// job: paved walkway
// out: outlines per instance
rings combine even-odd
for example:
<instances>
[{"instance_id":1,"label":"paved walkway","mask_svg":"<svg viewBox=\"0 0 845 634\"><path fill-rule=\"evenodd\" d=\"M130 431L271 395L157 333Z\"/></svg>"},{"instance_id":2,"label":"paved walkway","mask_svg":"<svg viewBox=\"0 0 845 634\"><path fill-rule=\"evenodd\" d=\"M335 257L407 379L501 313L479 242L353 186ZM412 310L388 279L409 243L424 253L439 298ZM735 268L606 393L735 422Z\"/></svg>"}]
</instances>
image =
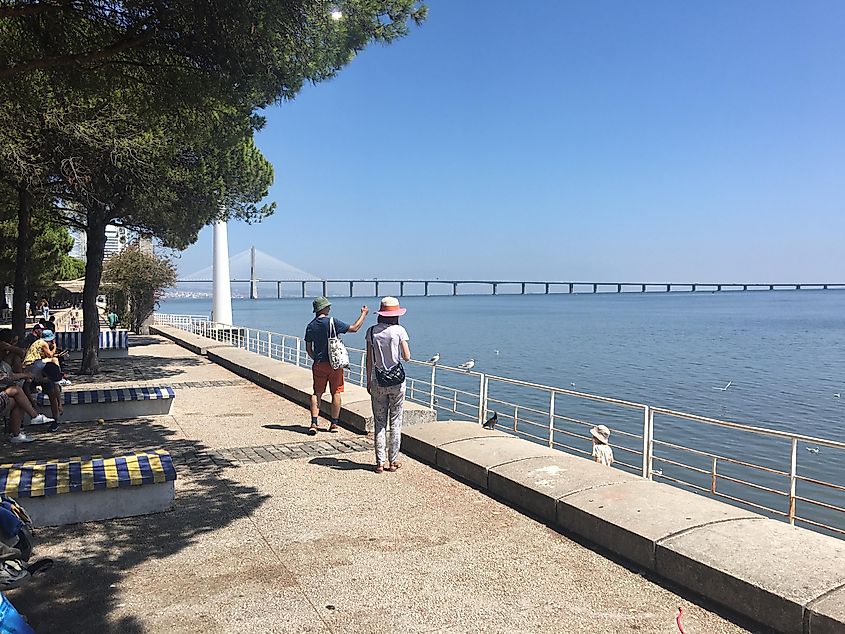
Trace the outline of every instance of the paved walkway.
<instances>
[{"instance_id":1,"label":"paved walkway","mask_svg":"<svg viewBox=\"0 0 845 634\"><path fill-rule=\"evenodd\" d=\"M751 631L583 546L428 466L407 458L398 473L373 474L371 441L350 431L307 436L308 412L160 338L135 338L129 359L105 361L101 377L80 377L76 384L121 383L173 384L177 391L171 415L102 425L79 423L64 425L59 433L35 432L40 442L23 447L3 444L4 459L114 452L164 446L175 454L179 474L175 510L159 515L39 530L37 555L56 558L53 571L9 595L17 607L28 616L38 632L349 632L677 632L673 617L682 605L686 632L715 634Z\"/></svg>"}]
</instances>

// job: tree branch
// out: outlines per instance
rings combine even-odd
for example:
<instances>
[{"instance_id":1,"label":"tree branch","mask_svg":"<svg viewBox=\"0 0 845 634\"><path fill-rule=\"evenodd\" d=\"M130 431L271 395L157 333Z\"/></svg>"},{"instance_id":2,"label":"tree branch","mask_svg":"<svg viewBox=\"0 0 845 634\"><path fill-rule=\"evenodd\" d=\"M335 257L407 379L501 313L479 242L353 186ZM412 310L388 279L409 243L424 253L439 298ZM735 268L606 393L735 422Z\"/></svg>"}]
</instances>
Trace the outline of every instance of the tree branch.
<instances>
[{"instance_id":1,"label":"tree branch","mask_svg":"<svg viewBox=\"0 0 845 634\"><path fill-rule=\"evenodd\" d=\"M123 52L139 47L149 41L154 33L150 30L137 37L129 37L118 41L104 48L77 54L68 54L28 61L0 67L0 80L6 79L36 70L45 70L54 68L89 64L98 62L107 61Z\"/></svg>"}]
</instances>

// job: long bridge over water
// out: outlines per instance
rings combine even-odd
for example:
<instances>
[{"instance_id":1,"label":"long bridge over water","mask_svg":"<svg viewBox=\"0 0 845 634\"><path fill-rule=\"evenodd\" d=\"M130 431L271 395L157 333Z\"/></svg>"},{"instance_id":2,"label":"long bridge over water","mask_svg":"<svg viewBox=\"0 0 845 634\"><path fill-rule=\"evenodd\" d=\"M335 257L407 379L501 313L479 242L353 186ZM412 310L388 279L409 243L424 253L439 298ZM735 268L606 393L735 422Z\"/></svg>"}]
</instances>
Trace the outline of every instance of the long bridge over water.
<instances>
[{"instance_id":1,"label":"long bridge over water","mask_svg":"<svg viewBox=\"0 0 845 634\"><path fill-rule=\"evenodd\" d=\"M277 298L282 298L283 288L293 285L303 298L308 296L307 291L317 286L323 295L328 295L329 285L348 287L349 297L355 296L356 288L372 290L374 297L381 296L380 289L385 285L398 285L398 296L414 295L429 296L434 288L447 288L446 294L458 295L460 286L489 286L493 295L498 295L500 287L505 287L509 294L570 294L614 292L618 293L675 292L771 291L780 290L845 290L845 283L746 283L742 282L720 283L685 283L554 281L542 281L530 280L522 281L467 279L375 279L355 278L311 280L283 279L254 279L231 279L232 283L250 284L250 298L258 298L258 284L275 284ZM177 280L179 284L205 283L210 284L212 280L189 279Z\"/></svg>"}]
</instances>

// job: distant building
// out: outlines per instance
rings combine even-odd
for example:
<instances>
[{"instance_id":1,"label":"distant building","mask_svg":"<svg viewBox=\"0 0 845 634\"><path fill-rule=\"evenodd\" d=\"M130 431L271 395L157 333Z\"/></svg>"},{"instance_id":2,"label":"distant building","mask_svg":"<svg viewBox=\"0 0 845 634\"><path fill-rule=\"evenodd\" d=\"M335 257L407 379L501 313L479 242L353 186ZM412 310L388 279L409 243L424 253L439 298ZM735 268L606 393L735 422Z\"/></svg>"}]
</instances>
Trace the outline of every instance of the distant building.
<instances>
[{"instance_id":1,"label":"distant building","mask_svg":"<svg viewBox=\"0 0 845 634\"><path fill-rule=\"evenodd\" d=\"M121 252L129 244L129 236L127 228L111 225L107 225L106 230L106 241L104 251L104 259L108 259L113 256ZM85 232L74 233L74 245L71 251L71 256L86 260L87 236Z\"/></svg>"},{"instance_id":2,"label":"distant building","mask_svg":"<svg viewBox=\"0 0 845 634\"><path fill-rule=\"evenodd\" d=\"M107 225L106 230L106 240L104 252L104 259L108 259L113 256L121 252L128 244L128 232L126 228L112 225Z\"/></svg>"}]
</instances>

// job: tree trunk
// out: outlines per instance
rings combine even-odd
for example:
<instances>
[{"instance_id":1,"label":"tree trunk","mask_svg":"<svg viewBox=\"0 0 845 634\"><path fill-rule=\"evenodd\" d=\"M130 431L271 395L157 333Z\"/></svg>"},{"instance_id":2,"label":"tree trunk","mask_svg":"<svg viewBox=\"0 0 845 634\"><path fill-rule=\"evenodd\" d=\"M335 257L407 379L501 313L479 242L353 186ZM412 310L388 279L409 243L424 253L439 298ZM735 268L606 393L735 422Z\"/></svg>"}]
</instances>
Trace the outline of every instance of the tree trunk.
<instances>
[{"instance_id":1,"label":"tree trunk","mask_svg":"<svg viewBox=\"0 0 845 634\"><path fill-rule=\"evenodd\" d=\"M104 215L95 211L88 211L87 218L87 237L85 279L82 299L83 311L83 357L81 369L82 374L99 374L98 346L100 329L99 312L96 303L102 277L104 253L106 238L106 221Z\"/></svg>"},{"instance_id":2,"label":"tree trunk","mask_svg":"<svg viewBox=\"0 0 845 634\"><path fill-rule=\"evenodd\" d=\"M25 334L27 318L26 309L26 303L30 294L28 274L28 261L34 237L31 231L32 197L25 184L20 184L18 188L18 233L16 243L16 261L12 315L12 328L16 335L22 340Z\"/></svg>"}]
</instances>

